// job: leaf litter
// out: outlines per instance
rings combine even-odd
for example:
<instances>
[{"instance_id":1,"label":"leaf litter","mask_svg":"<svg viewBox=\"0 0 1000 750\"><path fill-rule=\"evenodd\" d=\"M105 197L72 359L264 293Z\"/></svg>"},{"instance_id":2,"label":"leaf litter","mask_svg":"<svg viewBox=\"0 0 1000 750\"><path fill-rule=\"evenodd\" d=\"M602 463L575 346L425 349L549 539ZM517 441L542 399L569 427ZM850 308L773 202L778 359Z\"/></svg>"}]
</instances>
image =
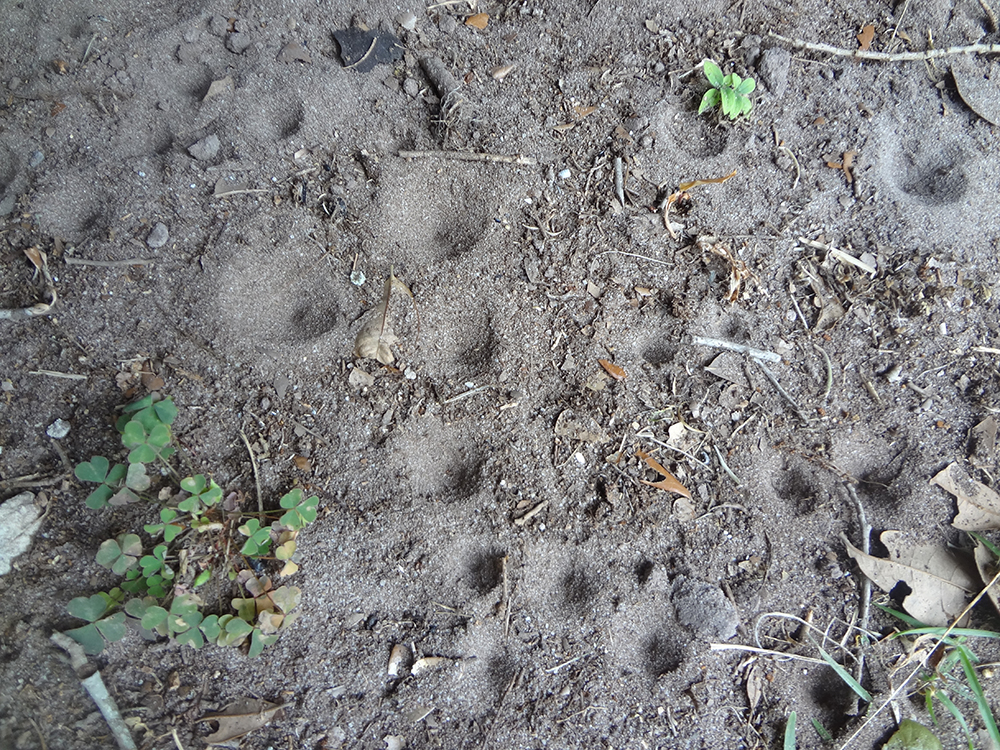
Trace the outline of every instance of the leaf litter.
<instances>
[{"instance_id":1,"label":"leaf litter","mask_svg":"<svg viewBox=\"0 0 1000 750\"><path fill-rule=\"evenodd\" d=\"M218 744L242 737L257 729L264 727L274 718L282 718L277 714L284 708L284 704L275 704L265 700L257 699L241 699L226 706L221 713L205 715L201 720L218 722L218 730L204 739L210 744Z\"/></svg>"},{"instance_id":2,"label":"leaf litter","mask_svg":"<svg viewBox=\"0 0 1000 750\"><path fill-rule=\"evenodd\" d=\"M952 463L933 477L930 483L940 487L956 497L958 514L951 525L965 531L976 531L1000 529L1000 494L984 484L974 480L966 473L958 463Z\"/></svg>"},{"instance_id":3,"label":"leaf litter","mask_svg":"<svg viewBox=\"0 0 1000 750\"><path fill-rule=\"evenodd\" d=\"M889 558L878 558L867 554L856 548L844 537L848 555L855 560L865 575L885 592L891 592L902 580L910 589L910 593L903 598L902 605L911 616L930 626L948 626L964 609L969 597L978 590L979 584L964 562L942 545L915 543L900 531L890 530L881 533L880 540L889 551Z\"/></svg>"},{"instance_id":4,"label":"leaf litter","mask_svg":"<svg viewBox=\"0 0 1000 750\"><path fill-rule=\"evenodd\" d=\"M355 343L355 355L360 358L368 358L375 359L383 365L389 365L396 361L390 347L399 341L394 332L389 319L389 307L393 290L399 291L409 297L415 303L414 295L405 283L401 281L391 272L384 284L382 300L378 306L368 314L367 319L357 335Z\"/></svg>"},{"instance_id":5,"label":"leaf litter","mask_svg":"<svg viewBox=\"0 0 1000 750\"><path fill-rule=\"evenodd\" d=\"M650 486L669 492L673 492L682 495L687 498L691 499L693 494L670 472L651 456L641 449L638 449L635 455L640 458L652 469L664 478L656 482L652 482L645 480L638 480L643 484Z\"/></svg>"}]
</instances>

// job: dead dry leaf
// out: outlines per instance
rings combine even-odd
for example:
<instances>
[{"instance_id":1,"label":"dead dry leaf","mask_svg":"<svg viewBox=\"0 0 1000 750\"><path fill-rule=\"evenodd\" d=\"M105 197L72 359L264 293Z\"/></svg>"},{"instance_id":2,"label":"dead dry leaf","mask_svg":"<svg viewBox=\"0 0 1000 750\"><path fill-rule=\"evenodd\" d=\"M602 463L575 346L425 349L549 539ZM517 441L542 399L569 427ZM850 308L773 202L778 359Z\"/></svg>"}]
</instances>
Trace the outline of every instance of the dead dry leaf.
<instances>
[{"instance_id":1,"label":"dead dry leaf","mask_svg":"<svg viewBox=\"0 0 1000 750\"><path fill-rule=\"evenodd\" d=\"M929 483L938 486L956 497L958 513L952 524L956 528L967 531L1000 529L1000 494L984 484L974 480L956 463L952 463L932 478Z\"/></svg>"},{"instance_id":2,"label":"dead dry leaf","mask_svg":"<svg viewBox=\"0 0 1000 750\"><path fill-rule=\"evenodd\" d=\"M858 564L864 574L885 592L891 592L901 580L912 590L903 600L902 605L909 614L928 626L940 627L947 626L962 612L970 595L978 589L978 583L961 561L942 545L912 543L900 531L882 532L880 539L889 551L890 558L876 558L857 549L844 537L847 552Z\"/></svg>"},{"instance_id":3,"label":"dead dry leaf","mask_svg":"<svg viewBox=\"0 0 1000 750\"><path fill-rule=\"evenodd\" d=\"M362 358L373 358L386 366L396 360L389 347L398 341L389 322L389 304L393 290L401 292L413 300L413 294L407 286L391 272L384 285L382 301L368 316L367 320L358 333L355 343L355 356Z\"/></svg>"},{"instance_id":4,"label":"dead dry leaf","mask_svg":"<svg viewBox=\"0 0 1000 750\"><path fill-rule=\"evenodd\" d=\"M580 119L582 119L588 116L597 110L597 107L592 105L585 106L583 105L576 105L573 109L576 116Z\"/></svg>"},{"instance_id":5,"label":"dead dry leaf","mask_svg":"<svg viewBox=\"0 0 1000 750\"><path fill-rule=\"evenodd\" d=\"M989 585L997 574L998 564L997 558L993 554L982 542L978 542L974 552L974 556L977 568L984 586ZM999 584L994 584L987 589L987 595L993 604L997 612L1000 612L1000 593L998 589Z\"/></svg>"},{"instance_id":6,"label":"dead dry leaf","mask_svg":"<svg viewBox=\"0 0 1000 750\"><path fill-rule=\"evenodd\" d=\"M627 377L627 372L621 367L605 359L599 359L598 362L615 380L625 380Z\"/></svg>"},{"instance_id":7,"label":"dead dry leaf","mask_svg":"<svg viewBox=\"0 0 1000 750\"><path fill-rule=\"evenodd\" d=\"M257 699L241 699L226 706L222 713L203 716L202 721L216 721L219 725L218 730L204 739L210 744L217 744L241 737L268 724L284 706Z\"/></svg>"},{"instance_id":8,"label":"dead dry leaf","mask_svg":"<svg viewBox=\"0 0 1000 750\"><path fill-rule=\"evenodd\" d=\"M875 33L875 29L873 25L870 24L863 27L861 33L856 36L859 43L859 51L868 51L874 39Z\"/></svg>"},{"instance_id":9,"label":"dead dry leaf","mask_svg":"<svg viewBox=\"0 0 1000 750\"><path fill-rule=\"evenodd\" d=\"M991 466L995 459L995 450L998 425L996 418L992 414L970 430L970 448L969 459L977 467Z\"/></svg>"},{"instance_id":10,"label":"dead dry leaf","mask_svg":"<svg viewBox=\"0 0 1000 750\"><path fill-rule=\"evenodd\" d=\"M664 477L661 481L651 482L644 480L638 480L642 483L668 492L673 492L690 499L692 496L689 490L671 473L666 469L657 461L644 451L640 449L634 454L640 458L652 469Z\"/></svg>"},{"instance_id":11,"label":"dead dry leaf","mask_svg":"<svg viewBox=\"0 0 1000 750\"><path fill-rule=\"evenodd\" d=\"M560 413L556 421L554 431L557 436L598 444L608 442L610 438L600 425L594 418L587 415L579 415L568 409Z\"/></svg>"},{"instance_id":12,"label":"dead dry leaf","mask_svg":"<svg viewBox=\"0 0 1000 750\"><path fill-rule=\"evenodd\" d=\"M487 26L489 19L489 14L485 13L479 13L468 17L465 22L466 25L483 31Z\"/></svg>"}]
</instances>

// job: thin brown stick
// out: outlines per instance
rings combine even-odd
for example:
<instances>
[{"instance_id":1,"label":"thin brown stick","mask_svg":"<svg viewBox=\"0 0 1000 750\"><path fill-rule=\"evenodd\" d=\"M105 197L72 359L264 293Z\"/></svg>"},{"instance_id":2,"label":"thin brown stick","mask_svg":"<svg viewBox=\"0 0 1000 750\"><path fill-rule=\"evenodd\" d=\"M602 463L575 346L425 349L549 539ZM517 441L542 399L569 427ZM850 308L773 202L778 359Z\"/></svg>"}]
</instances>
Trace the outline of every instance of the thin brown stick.
<instances>
[{"instance_id":1,"label":"thin brown stick","mask_svg":"<svg viewBox=\"0 0 1000 750\"><path fill-rule=\"evenodd\" d=\"M241 428L240 435L248 452L251 462L255 482L259 514L259 520L262 526L266 524L266 519L264 510L258 466L249 439Z\"/></svg>"},{"instance_id":2,"label":"thin brown stick","mask_svg":"<svg viewBox=\"0 0 1000 750\"><path fill-rule=\"evenodd\" d=\"M87 380L88 376L49 370L37 370L33 371L29 371L28 374L35 375L41 375L56 378L72 380L81 380L79 381Z\"/></svg>"},{"instance_id":3,"label":"thin brown stick","mask_svg":"<svg viewBox=\"0 0 1000 750\"><path fill-rule=\"evenodd\" d=\"M831 55L872 61L889 62L921 61L963 54L1000 54L1000 44L978 44L963 46L955 46L942 49L933 49L922 52L886 53L838 48L830 45L813 43L780 35L769 31L769 36L795 47Z\"/></svg>"},{"instance_id":4,"label":"thin brown stick","mask_svg":"<svg viewBox=\"0 0 1000 750\"><path fill-rule=\"evenodd\" d=\"M432 150L400 150L397 155L402 158L438 158L450 160L482 162L491 163L506 163L524 165L534 165L538 162L533 158L520 155L509 155L475 152Z\"/></svg>"},{"instance_id":5,"label":"thin brown stick","mask_svg":"<svg viewBox=\"0 0 1000 750\"><path fill-rule=\"evenodd\" d=\"M63 261L68 265L103 267L117 267L139 265L151 265L157 262L155 259L133 258L109 261L70 257L64 257Z\"/></svg>"}]
</instances>

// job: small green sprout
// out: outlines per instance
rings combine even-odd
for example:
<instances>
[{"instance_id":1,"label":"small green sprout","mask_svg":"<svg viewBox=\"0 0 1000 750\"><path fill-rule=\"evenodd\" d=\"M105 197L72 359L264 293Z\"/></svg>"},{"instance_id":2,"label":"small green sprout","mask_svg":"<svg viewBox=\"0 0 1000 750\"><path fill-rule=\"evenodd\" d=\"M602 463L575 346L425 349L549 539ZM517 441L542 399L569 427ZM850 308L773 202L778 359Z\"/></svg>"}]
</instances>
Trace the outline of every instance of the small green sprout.
<instances>
[{"instance_id":1,"label":"small green sprout","mask_svg":"<svg viewBox=\"0 0 1000 750\"><path fill-rule=\"evenodd\" d=\"M66 634L82 645L87 654L99 654L105 646L105 641L112 642L120 640L126 635L125 614L121 612L105 617L109 610L118 604L122 595L121 590L116 588L109 593L102 592L89 597L76 597L67 604L67 611L75 617L88 621L87 625L67 631Z\"/></svg>"},{"instance_id":2,"label":"small green sprout","mask_svg":"<svg viewBox=\"0 0 1000 750\"><path fill-rule=\"evenodd\" d=\"M142 546L140 538L134 534L124 534L115 539L109 539L102 543L96 555L96 562L100 565L111 570L118 575L123 575L134 566L142 552Z\"/></svg>"},{"instance_id":3,"label":"small green sprout","mask_svg":"<svg viewBox=\"0 0 1000 750\"><path fill-rule=\"evenodd\" d=\"M100 456L95 456L89 461L84 461L77 466L74 472L75 476L82 481L100 483L99 487L89 494L85 501L87 507L96 510L104 507L120 488L120 483L127 473L127 467L122 464L118 464L111 468L107 458Z\"/></svg>"},{"instance_id":4,"label":"small green sprout","mask_svg":"<svg viewBox=\"0 0 1000 750\"><path fill-rule=\"evenodd\" d=\"M287 528L294 531L302 529L308 524L315 521L317 514L318 496L312 496L303 500L303 490L296 488L289 492L280 499L280 506L288 511L280 518L280 523Z\"/></svg>"},{"instance_id":5,"label":"small green sprout","mask_svg":"<svg viewBox=\"0 0 1000 750\"><path fill-rule=\"evenodd\" d=\"M160 510L160 517L161 523L157 524L148 524L144 526L144 530L150 535L154 535L162 532L164 536L164 541L170 543L184 530L182 526L172 523L178 516L177 511L171 508L165 508Z\"/></svg>"},{"instance_id":6,"label":"small green sprout","mask_svg":"<svg viewBox=\"0 0 1000 750\"><path fill-rule=\"evenodd\" d=\"M705 60L703 66L705 75L712 87L703 96L698 111L699 115L708 110L721 105L723 113L735 121L739 116L749 114L753 105L748 95L756 89L756 81L752 78L741 79L736 73L724 75L718 65L710 60Z\"/></svg>"},{"instance_id":7,"label":"small green sprout","mask_svg":"<svg viewBox=\"0 0 1000 750\"><path fill-rule=\"evenodd\" d=\"M261 529L259 519L250 519L243 525L238 528L239 532L248 538L241 549L241 554L251 557L260 557L264 556L268 553L271 544L270 527L266 526Z\"/></svg>"},{"instance_id":8,"label":"small green sprout","mask_svg":"<svg viewBox=\"0 0 1000 750\"><path fill-rule=\"evenodd\" d=\"M187 477L180 482L181 489L192 495L178 504L179 509L196 517L218 503L222 500L222 489L212 480L201 474L191 477Z\"/></svg>"}]
</instances>

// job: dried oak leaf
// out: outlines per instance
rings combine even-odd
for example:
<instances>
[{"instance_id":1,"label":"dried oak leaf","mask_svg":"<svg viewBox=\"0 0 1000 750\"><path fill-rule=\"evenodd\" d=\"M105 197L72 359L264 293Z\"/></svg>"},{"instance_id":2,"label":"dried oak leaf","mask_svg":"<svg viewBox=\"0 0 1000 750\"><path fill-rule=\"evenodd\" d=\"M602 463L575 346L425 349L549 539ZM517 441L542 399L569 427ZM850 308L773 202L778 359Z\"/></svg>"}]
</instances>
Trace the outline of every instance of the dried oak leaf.
<instances>
[{"instance_id":1,"label":"dried oak leaf","mask_svg":"<svg viewBox=\"0 0 1000 750\"><path fill-rule=\"evenodd\" d=\"M627 377L627 372L620 366L606 359L599 359L598 362L615 380L625 380Z\"/></svg>"},{"instance_id":2,"label":"dried oak leaf","mask_svg":"<svg viewBox=\"0 0 1000 750\"><path fill-rule=\"evenodd\" d=\"M956 528L967 531L1000 529L1000 494L983 484L974 480L956 463L952 463L933 477L929 483L939 486L956 497L958 513L952 524Z\"/></svg>"},{"instance_id":3,"label":"dried oak leaf","mask_svg":"<svg viewBox=\"0 0 1000 750\"><path fill-rule=\"evenodd\" d=\"M675 476L666 469L657 461L644 451L640 449L634 454L640 458L652 469L664 477L663 479L656 482L650 482L646 480L638 480L643 484L650 486L669 492L673 492L682 495L687 498L692 498L692 494Z\"/></svg>"},{"instance_id":4,"label":"dried oak leaf","mask_svg":"<svg viewBox=\"0 0 1000 750\"><path fill-rule=\"evenodd\" d=\"M983 585L989 585L993 580L997 573L998 562L996 556L982 542L978 542L974 552L974 557ZM998 592L998 584L990 586L987 590L987 595L997 611L1000 612L1000 592Z\"/></svg>"},{"instance_id":5,"label":"dried oak leaf","mask_svg":"<svg viewBox=\"0 0 1000 750\"><path fill-rule=\"evenodd\" d=\"M395 358L390 349L391 345L398 341L389 322L388 310L392 291L397 289L413 299L413 295L409 288L391 272L384 285L382 301L374 310L370 312L366 321L359 332L355 342L355 356L362 358L373 358L385 365L391 364Z\"/></svg>"},{"instance_id":6,"label":"dried oak leaf","mask_svg":"<svg viewBox=\"0 0 1000 750\"><path fill-rule=\"evenodd\" d=\"M255 699L241 699L230 704L224 708L222 713L206 715L201 720L206 721L216 721L219 725L218 730L204 739L210 744L217 744L241 737L268 724L284 706L263 700Z\"/></svg>"},{"instance_id":7,"label":"dried oak leaf","mask_svg":"<svg viewBox=\"0 0 1000 750\"><path fill-rule=\"evenodd\" d=\"M856 36L859 43L859 51L868 51L875 37L875 29L873 25L870 24L863 27L861 33Z\"/></svg>"},{"instance_id":8,"label":"dried oak leaf","mask_svg":"<svg viewBox=\"0 0 1000 750\"><path fill-rule=\"evenodd\" d=\"M486 13L479 13L470 16L465 20L465 25L481 30L486 30L490 15Z\"/></svg>"},{"instance_id":9,"label":"dried oak leaf","mask_svg":"<svg viewBox=\"0 0 1000 750\"><path fill-rule=\"evenodd\" d=\"M889 551L889 558L876 558L857 549L843 538L849 556L853 558L867 577L885 592L891 592L901 580L912 590L903 600L902 605L909 614L928 626L948 626L963 610L971 593L978 589L978 583L962 562L941 545L912 543L902 532L889 530L882 533L880 539Z\"/></svg>"}]
</instances>

